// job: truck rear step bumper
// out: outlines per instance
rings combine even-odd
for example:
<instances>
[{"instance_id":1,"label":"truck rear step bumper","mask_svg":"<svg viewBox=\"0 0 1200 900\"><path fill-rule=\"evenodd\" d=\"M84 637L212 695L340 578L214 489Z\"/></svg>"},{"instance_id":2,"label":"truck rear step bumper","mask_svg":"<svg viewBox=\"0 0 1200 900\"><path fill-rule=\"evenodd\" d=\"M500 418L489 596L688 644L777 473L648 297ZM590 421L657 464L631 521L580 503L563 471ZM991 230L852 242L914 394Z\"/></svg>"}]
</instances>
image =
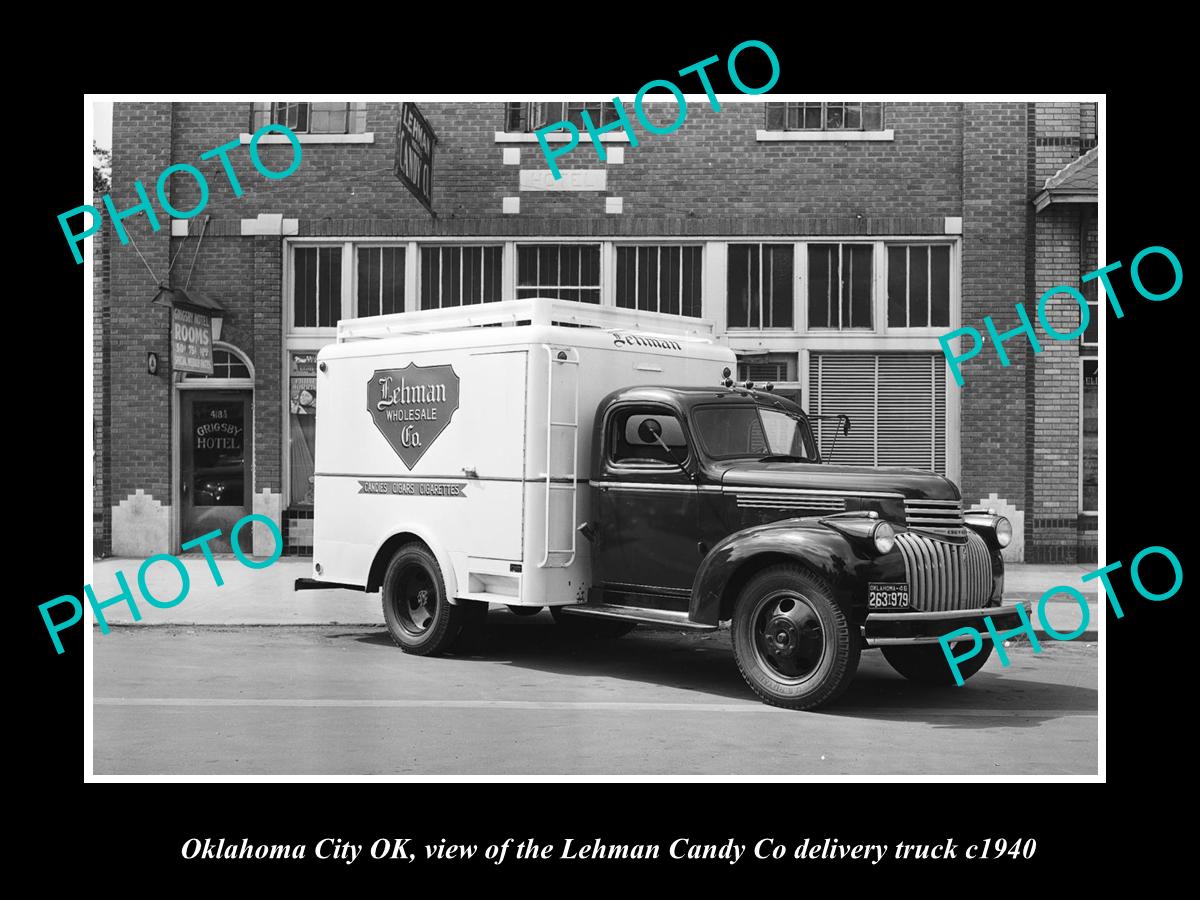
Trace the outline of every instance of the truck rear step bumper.
<instances>
[{"instance_id":1,"label":"truck rear step bumper","mask_svg":"<svg viewBox=\"0 0 1200 900\"><path fill-rule=\"evenodd\" d=\"M717 631L717 626L698 623L689 620L687 612L636 607L613 604L588 604L562 607L563 612L575 615L612 619L620 619L655 625L662 625L690 630L705 631Z\"/></svg>"}]
</instances>

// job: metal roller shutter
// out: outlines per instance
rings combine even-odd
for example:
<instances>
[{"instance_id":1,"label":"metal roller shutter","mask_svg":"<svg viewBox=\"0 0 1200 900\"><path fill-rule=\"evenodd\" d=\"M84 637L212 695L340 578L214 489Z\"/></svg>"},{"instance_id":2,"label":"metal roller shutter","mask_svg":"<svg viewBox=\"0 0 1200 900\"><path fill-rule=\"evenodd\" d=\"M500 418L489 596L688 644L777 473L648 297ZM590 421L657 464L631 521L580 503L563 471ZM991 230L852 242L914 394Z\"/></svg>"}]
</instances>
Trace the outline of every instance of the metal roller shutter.
<instances>
[{"instance_id":1,"label":"metal roller shutter","mask_svg":"<svg viewBox=\"0 0 1200 900\"><path fill-rule=\"evenodd\" d=\"M908 466L946 474L946 408L945 381L939 353L853 353L812 353L809 384L810 410L820 414L845 413L851 417L851 435L839 435L833 462L873 466ZM826 452L832 445L836 421L814 422L821 448Z\"/></svg>"}]
</instances>

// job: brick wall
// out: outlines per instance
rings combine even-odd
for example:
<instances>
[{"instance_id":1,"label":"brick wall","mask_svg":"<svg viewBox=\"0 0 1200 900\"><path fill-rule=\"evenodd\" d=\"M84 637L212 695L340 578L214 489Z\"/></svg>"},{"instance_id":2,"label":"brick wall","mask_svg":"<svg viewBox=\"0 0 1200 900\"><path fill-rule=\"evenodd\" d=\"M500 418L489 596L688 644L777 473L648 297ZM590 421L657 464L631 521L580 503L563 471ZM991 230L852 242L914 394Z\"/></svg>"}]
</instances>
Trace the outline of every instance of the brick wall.
<instances>
[{"instance_id":1,"label":"brick wall","mask_svg":"<svg viewBox=\"0 0 1200 900\"><path fill-rule=\"evenodd\" d=\"M109 489L111 458L108 448L110 420L109 400L111 393L109 382L109 368L106 364L109 340L109 287L110 283L109 268L110 252L106 236L98 235L93 241L93 332L92 336L93 420L93 554L104 557L111 553L111 498Z\"/></svg>"},{"instance_id":2,"label":"brick wall","mask_svg":"<svg viewBox=\"0 0 1200 900\"><path fill-rule=\"evenodd\" d=\"M964 104L963 108L962 172L964 229L962 263L963 322L983 330L982 317L990 315L1001 333L1020 325L1014 309L1026 280L1027 196L1027 105L1015 103ZM965 369L962 393L962 492L969 503L994 495L1028 514L1025 419L1027 404L1024 376L1029 344L1020 336L1004 343L1011 365L1003 368L989 338L982 351Z\"/></svg>"},{"instance_id":3,"label":"brick wall","mask_svg":"<svg viewBox=\"0 0 1200 900\"><path fill-rule=\"evenodd\" d=\"M625 197L625 214L605 217L603 198L591 193L519 192L520 168L547 168L537 144L496 144L494 134L502 128L502 102L484 103L422 103L422 110L439 136L435 162L433 204L439 215L434 222L392 174L396 104L368 104L367 129L375 134L375 144L304 144L302 166L285 180L267 181L254 169L244 144L230 154L245 194L236 199L216 160L198 163L200 153L248 131L251 103L177 104L172 159L195 163L208 177L210 196L205 213L232 221L272 212L300 219L301 234L367 234L468 233L483 226L494 233L529 233L530 223L559 233L580 228L580 215L596 217L583 223L591 232L636 233L636 219L675 219L710 232L753 233L760 220L809 220L806 229L855 230L865 218L961 216L961 104L889 104L886 125L897 133L892 142L771 143L755 141L755 131L765 126L761 104L726 103L718 114L705 103L690 105L686 123L672 135L657 136L638 131L639 147L626 146L624 164L608 166L608 195ZM580 146L559 160L560 168L603 168L585 134ZM185 175L171 181L171 202L186 210L199 202L198 186ZM293 157L290 145L259 145L266 167L283 170ZM501 198L521 195L520 216L503 216ZM669 120L672 105L646 104L655 121ZM507 167L501 160L504 147L520 149L521 165Z\"/></svg>"},{"instance_id":4,"label":"brick wall","mask_svg":"<svg viewBox=\"0 0 1200 900\"><path fill-rule=\"evenodd\" d=\"M151 304L157 292L156 278L166 277L169 254L169 222L160 215L161 229L154 233L145 215L125 219L124 226L134 241L124 246L111 236L110 332L105 364L108 368L111 469L111 504L132 503L129 520L139 537L133 544L122 544L123 536L135 533L113 525L114 552L134 552L147 543L167 549L170 534L155 536L165 518L159 505L170 505L170 437L171 433L170 386L165 364L157 376L146 374L146 352L157 352L162 362L169 360L169 312L164 306ZM172 108L171 103L115 103L113 118L113 202L119 211L139 203L133 184L140 179L153 201L156 175L170 163ZM109 235L112 223L106 220L103 233ZM140 489L144 495L132 500Z\"/></svg>"}]
</instances>

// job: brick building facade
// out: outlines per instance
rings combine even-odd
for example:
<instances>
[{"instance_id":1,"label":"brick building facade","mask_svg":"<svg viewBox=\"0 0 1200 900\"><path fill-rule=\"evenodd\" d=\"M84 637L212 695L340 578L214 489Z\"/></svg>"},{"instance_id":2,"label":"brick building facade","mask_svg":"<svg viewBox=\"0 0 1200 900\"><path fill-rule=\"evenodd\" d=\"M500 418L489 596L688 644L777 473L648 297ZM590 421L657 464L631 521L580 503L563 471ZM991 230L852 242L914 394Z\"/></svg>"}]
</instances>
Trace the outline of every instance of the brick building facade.
<instances>
[{"instance_id":1,"label":"brick building facade","mask_svg":"<svg viewBox=\"0 0 1200 900\"><path fill-rule=\"evenodd\" d=\"M1017 530L1010 555L1032 560L1095 558L1095 510L1086 508L1087 380L1096 381L1078 342L1046 341L1036 356L1022 339L1007 342L1012 365L1003 368L991 348L964 366L965 387L957 388L940 353L937 335L992 315L1001 329L1017 325L1012 305L1057 284L1073 285L1096 265L1096 195L1061 189L1036 208L1051 182L1096 145L1094 104L958 103L818 104L728 102L716 113L703 100L690 102L686 124L671 135L605 135L608 160L601 162L587 140L557 160L565 179L553 183L530 127L577 114L577 104L421 103L436 136L432 217L392 174L397 104L120 103L113 110L113 201L119 210L135 205L134 180L150 185L171 164L189 162L205 172L210 194L202 214L151 230L144 214L124 220L134 242L121 247L105 223L96 291L96 550L126 556L175 551L201 527L200 492L280 521L291 553L311 544L311 425L320 405L308 379L316 349L332 340L338 317L542 294L709 318L741 358L739 377L776 383L812 412L849 411L855 428L837 444L837 461L938 469L960 484L966 502L1004 509ZM153 303L160 282L205 293L225 307L213 378L170 372L167 308ZM206 483L183 430L216 415L226 416L247 462L244 483L222 457L223 483ZM246 152L252 131L273 120L298 132L303 162L286 180L266 180L255 171ZM232 140L241 142L229 156L245 194L236 197L217 160L199 161L201 153ZM201 201L196 180L178 174L168 183L171 206L188 211ZM286 137L272 134L259 145L265 166L283 171L293 158ZM651 119L669 124L675 105L649 103ZM1060 302L1051 313L1064 324L1079 313ZM149 351L165 362L157 375L146 371Z\"/></svg>"}]
</instances>

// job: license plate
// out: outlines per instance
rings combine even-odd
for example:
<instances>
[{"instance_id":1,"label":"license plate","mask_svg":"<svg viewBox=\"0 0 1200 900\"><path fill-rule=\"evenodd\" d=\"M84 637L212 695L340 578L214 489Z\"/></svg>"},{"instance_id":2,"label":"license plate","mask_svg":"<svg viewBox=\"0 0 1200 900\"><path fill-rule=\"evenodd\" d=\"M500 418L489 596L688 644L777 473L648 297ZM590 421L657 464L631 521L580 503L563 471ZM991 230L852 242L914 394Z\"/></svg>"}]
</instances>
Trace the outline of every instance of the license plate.
<instances>
[{"instance_id":1,"label":"license plate","mask_svg":"<svg viewBox=\"0 0 1200 900\"><path fill-rule=\"evenodd\" d=\"M908 585L904 583L869 583L868 602L868 609L900 609L909 607L909 600Z\"/></svg>"}]
</instances>

